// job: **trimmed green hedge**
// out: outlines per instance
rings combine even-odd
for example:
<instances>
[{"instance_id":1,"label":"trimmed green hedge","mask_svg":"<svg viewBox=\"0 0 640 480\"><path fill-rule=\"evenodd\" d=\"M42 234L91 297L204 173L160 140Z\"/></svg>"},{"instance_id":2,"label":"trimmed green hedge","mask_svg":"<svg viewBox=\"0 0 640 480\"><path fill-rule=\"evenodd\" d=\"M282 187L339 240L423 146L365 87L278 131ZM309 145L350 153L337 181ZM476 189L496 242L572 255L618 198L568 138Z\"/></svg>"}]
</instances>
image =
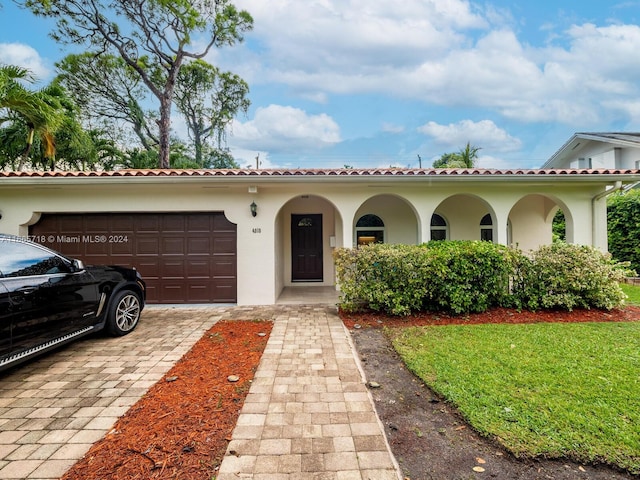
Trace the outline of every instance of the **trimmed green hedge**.
<instances>
[{"instance_id":1,"label":"trimmed green hedge","mask_svg":"<svg viewBox=\"0 0 640 480\"><path fill-rule=\"evenodd\" d=\"M640 189L635 188L625 193L620 193L612 195L608 198L607 206L608 230L608 248L614 258L620 261L628 261L633 269L640 271Z\"/></svg>"},{"instance_id":2,"label":"trimmed green hedge","mask_svg":"<svg viewBox=\"0 0 640 480\"><path fill-rule=\"evenodd\" d=\"M520 251L489 242L473 241L438 241L416 246L377 244L354 249L337 249L334 253L337 275L341 290L341 308L347 311L366 309L404 316L417 311L443 311L458 314L487 311L490 307L503 306L535 310L555 308L571 310L575 307L612 309L623 304L625 296L618 284L627 273L623 265L615 264L609 256L589 247L570 245L559 242L541 248L528 257Z\"/></svg>"}]
</instances>

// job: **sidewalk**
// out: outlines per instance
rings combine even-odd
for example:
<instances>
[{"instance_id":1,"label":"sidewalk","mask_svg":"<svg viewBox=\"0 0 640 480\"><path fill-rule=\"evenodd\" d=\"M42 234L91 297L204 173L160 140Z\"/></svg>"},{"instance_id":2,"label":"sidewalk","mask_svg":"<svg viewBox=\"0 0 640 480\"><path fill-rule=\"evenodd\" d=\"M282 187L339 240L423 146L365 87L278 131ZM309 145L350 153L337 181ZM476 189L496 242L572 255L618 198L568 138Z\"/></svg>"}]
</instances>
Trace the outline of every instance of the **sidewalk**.
<instances>
[{"instance_id":1,"label":"sidewalk","mask_svg":"<svg viewBox=\"0 0 640 480\"><path fill-rule=\"evenodd\" d=\"M241 477L259 480L311 479L334 480L397 480L401 478L398 468L390 452L348 335L334 308L319 306L286 309L274 319L274 327L255 378L240 415L225 457L216 480L236 480Z\"/></svg>"}]
</instances>

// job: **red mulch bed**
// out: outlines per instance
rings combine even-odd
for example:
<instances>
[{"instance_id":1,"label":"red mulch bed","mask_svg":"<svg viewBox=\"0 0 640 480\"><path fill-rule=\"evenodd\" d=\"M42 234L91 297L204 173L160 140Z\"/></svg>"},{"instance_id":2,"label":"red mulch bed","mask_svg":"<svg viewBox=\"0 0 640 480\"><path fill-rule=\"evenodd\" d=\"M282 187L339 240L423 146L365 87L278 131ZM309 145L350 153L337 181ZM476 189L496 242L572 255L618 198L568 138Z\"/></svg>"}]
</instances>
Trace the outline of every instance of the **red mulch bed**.
<instances>
[{"instance_id":1,"label":"red mulch bed","mask_svg":"<svg viewBox=\"0 0 640 480\"><path fill-rule=\"evenodd\" d=\"M347 328L352 329L357 325L361 327L397 327L433 325L468 324L505 323L515 324L526 323L557 322L610 322L635 321L640 319L640 307L629 306L622 309L616 309L609 311L593 309L589 310L581 309L570 311L542 311L534 312L500 308L491 309L487 312L456 316L440 313L420 313L405 317L392 316L376 312L348 313L340 311L340 315Z\"/></svg>"},{"instance_id":2,"label":"red mulch bed","mask_svg":"<svg viewBox=\"0 0 640 480\"><path fill-rule=\"evenodd\" d=\"M111 479L115 480L158 479L200 480L212 478L222 459L272 328L272 323L263 321L221 321L212 327L174 367L137 402L116 424L110 433L92 447L88 453L63 476L61 480ZM232 375L240 377L236 383L227 379Z\"/></svg>"}]
</instances>

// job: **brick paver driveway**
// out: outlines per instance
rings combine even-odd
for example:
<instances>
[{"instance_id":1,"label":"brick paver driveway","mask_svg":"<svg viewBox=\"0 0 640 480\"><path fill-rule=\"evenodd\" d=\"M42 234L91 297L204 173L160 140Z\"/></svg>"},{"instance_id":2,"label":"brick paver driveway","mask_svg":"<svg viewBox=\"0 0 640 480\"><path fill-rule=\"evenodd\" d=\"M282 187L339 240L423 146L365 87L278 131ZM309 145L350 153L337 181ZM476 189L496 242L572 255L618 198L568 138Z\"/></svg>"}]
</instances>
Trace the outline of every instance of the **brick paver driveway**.
<instances>
[{"instance_id":1,"label":"brick paver driveway","mask_svg":"<svg viewBox=\"0 0 640 480\"><path fill-rule=\"evenodd\" d=\"M92 444L106 434L118 418L126 412L153 384L159 380L224 313L224 309L210 308L162 308L152 307L146 309L136 330L126 337L116 338L98 335L83 339L44 357L0 374L0 479L57 479L89 450Z\"/></svg>"}]
</instances>

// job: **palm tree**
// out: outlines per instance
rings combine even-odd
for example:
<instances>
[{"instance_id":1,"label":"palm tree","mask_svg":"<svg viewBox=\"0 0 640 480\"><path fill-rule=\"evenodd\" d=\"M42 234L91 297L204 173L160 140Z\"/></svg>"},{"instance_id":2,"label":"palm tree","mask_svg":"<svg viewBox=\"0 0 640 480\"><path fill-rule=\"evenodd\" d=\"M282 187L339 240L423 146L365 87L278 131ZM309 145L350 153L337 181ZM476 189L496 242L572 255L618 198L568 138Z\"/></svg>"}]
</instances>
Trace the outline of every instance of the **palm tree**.
<instances>
[{"instance_id":1,"label":"palm tree","mask_svg":"<svg viewBox=\"0 0 640 480\"><path fill-rule=\"evenodd\" d=\"M460 150L459 154L459 159L462 163L464 168L475 168L475 163L478 157L478 153L481 148L473 146L468 141L465 148Z\"/></svg>"},{"instance_id":2,"label":"palm tree","mask_svg":"<svg viewBox=\"0 0 640 480\"><path fill-rule=\"evenodd\" d=\"M54 85L40 91L33 92L24 87L22 82L33 82L34 78L28 70L20 67L9 65L0 65L0 109L4 112L0 119L0 125L7 122L12 123L20 120L27 126L27 134L26 145L20 158L18 169L21 171L29 157L35 134L39 136L43 146L45 158L51 159L55 158L55 146L54 133L57 127L62 121L64 117L64 113L60 99L62 91Z\"/></svg>"},{"instance_id":3,"label":"palm tree","mask_svg":"<svg viewBox=\"0 0 640 480\"><path fill-rule=\"evenodd\" d=\"M465 148L456 153L445 153L438 159L433 162L433 168L475 168L475 163L478 157L478 153L481 148L473 146L468 141Z\"/></svg>"}]
</instances>

